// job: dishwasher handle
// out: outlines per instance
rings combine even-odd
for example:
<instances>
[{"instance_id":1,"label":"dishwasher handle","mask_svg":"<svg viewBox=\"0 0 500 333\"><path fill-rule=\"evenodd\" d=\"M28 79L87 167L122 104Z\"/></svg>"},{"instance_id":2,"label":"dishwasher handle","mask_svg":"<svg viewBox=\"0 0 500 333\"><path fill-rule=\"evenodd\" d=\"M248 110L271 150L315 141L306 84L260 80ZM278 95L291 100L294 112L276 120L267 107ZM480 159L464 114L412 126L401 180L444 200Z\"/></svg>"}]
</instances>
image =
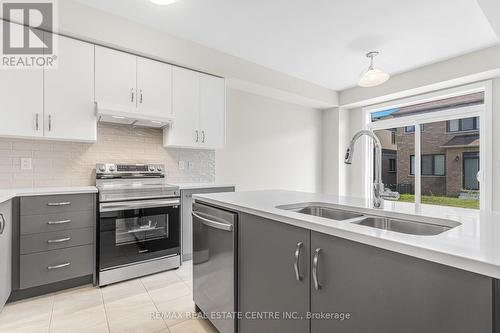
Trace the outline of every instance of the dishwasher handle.
<instances>
[{"instance_id":1,"label":"dishwasher handle","mask_svg":"<svg viewBox=\"0 0 500 333\"><path fill-rule=\"evenodd\" d=\"M214 221L201 216L197 213L196 212L192 212L193 219L194 218L199 219L201 223L209 227L215 228L221 230L231 232L233 231L233 225L231 224L223 223Z\"/></svg>"}]
</instances>

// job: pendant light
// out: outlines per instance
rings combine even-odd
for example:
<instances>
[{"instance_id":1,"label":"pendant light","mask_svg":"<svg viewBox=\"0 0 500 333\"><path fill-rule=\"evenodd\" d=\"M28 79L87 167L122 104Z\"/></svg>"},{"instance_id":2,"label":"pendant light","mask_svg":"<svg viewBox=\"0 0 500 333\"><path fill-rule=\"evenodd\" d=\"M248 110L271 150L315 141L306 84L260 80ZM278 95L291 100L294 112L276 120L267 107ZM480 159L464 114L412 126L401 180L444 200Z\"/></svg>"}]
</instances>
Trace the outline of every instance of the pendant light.
<instances>
[{"instance_id":1,"label":"pendant light","mask_svg":"<svg viewBox=\"0 0 500 333\"><path fill-rule=\"evenodd\" d=\"M377 51L372 51L368 53L367 52L366 57L370 59L370 65L367 71L363 74L358 83L359 87L372 87L377 86L387 81L390 77L390 75L386 73L379 69L374 68L374 57L380 53Z\"/></svg>"}]
</instances>

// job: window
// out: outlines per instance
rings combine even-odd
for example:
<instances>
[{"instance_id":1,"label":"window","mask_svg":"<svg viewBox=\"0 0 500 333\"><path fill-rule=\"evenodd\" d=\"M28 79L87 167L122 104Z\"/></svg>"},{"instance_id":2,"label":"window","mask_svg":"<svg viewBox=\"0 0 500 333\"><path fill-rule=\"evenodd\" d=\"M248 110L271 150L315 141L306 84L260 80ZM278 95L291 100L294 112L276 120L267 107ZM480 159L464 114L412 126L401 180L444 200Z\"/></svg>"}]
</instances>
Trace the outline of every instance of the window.
<instances>
[{"instance_id":1,"label":"window","mask_svg":"<svg viewBox=\"0 0 500 333\"><path fill-rule=\"evenodd\" d=\"M466 190L479 190L479 182L477 178L477 175L480 169L479 161L479 152L464 152L463 155L463 188Z\"/></svg>"},{"instance_id":2,"label":"window","mask_svg":"<svg viewBox=\"0 0 500 333\"><path fill-rule=\"evenodd\" d=\"M396 159L389 159L389 172L396 172Z\"/></svg>"},{"instance_id":3,"label":"window","mask_svg":"<svg viewBox=\"0 0 500 333\"><path fill-rule=\"evenodd\" d=\"M470 118L459 119L449 120L447 123L447 131L450 132L471 131L479 130L479 117L472 117Z\"/></svg>"},{"instance_id":4,"label":"window","mask_svg":"<svg viewBox=\"0 0 500 333\"><path fill-rule=\"evenodd\" d=\"M485 107L484 92L448 98L443 105L441 100L408 106L381 112L378 117L373 116L380 112L374 107L370 107L377 111L371 113L371 121L367 126L381 139L383 151L382 164L382 181L402 194L400 201L476 209L480 206L480 197L484 199L491 189L487 184L488 191L486 194L478 192L484 190L478 180L478 174L480 170L480 158L484 152L480 140L484 134L479 125L484 116L491 117L491 108ZM366 194L371 193L371 188L366 187ZM416 165L417 159L421 165ZM406 101L398 100L402 104ZM415 101L415 98L407 100ZM434 108L433 103L438 104ZM484 89L488 89L484 84Z\"/></svg>"},{"instance_id":5,"label":"window","mask_svg":"<svg viewBox=\"0 0 500 333\"><path fill-rule=\"evenodd\" d=\"M422 175L427 176L445 176L445 155L423 155L421 158L421 171ZM410 174L413 175L415 174L415 156L411 154L410 159Z\"/></svg>"},{"instance_id":6,"label":"window","mask_svg":"<svg viewBox=\"0 0 500 333\"><path fill-rule=\"evenodd\" d=\"M406 126L405 129L405 133L414 133L415 131L415 126L411 125L413 126Z\"/></svg>"}]
</instances>

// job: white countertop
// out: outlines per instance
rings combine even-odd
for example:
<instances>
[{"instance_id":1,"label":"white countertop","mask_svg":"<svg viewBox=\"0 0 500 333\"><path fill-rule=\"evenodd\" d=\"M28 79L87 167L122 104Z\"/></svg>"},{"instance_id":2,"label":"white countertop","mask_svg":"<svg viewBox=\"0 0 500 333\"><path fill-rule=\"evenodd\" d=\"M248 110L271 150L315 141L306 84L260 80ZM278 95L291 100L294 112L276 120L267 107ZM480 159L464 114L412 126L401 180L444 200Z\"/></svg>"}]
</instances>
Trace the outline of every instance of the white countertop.
<instances>
[{"instance_id":1,"label":"white countertop","mask_svg":"<svg viewBox=\"0 0 500 333\"><path fill-rule=\"evenodd\" d=\"M427 205L417 205L410 203L393 202L385 201L383 209L372 209L370 200L333 196L311 193L277 190L235 192L194 195L195 199L231 209L256 215L301 227L408 255L458 268L496 278L500 278L500 212L488 213L458 208ZM353 207L353 209L368 214L404 218L423 221L432 221L436 219L444 219L458 221L462 225L435 236L417 236L363 226L346 221L337 221L276 208L276 206L303 203L326 203L332 205Z\"/></svg>"},{"instance_id":2,"label":"white countertop","mask_svg":"<svg viewBox=\"0 0 500 333\"><path fill-rule=\"evenodd\" d=\"M177 186L182 190L200 189L219 188L231 187L235 187L235 185L233 184L225 184L205 183L170 183L169 181L169 184Z\"/></svg>"},{"instance_id":3,"label":"white countertop","mask_svg":"<svg viewBox=\"0 0 500 333\"><path fill-rule=\"evenodd\" d=\"M95 186L71 186L67 187L50 187L26 188L0 189L0 203L11 199L15 197L26 196L51 195L69 194L90 193L97 193L98 191Z\"/></svg>"}]
</instances>

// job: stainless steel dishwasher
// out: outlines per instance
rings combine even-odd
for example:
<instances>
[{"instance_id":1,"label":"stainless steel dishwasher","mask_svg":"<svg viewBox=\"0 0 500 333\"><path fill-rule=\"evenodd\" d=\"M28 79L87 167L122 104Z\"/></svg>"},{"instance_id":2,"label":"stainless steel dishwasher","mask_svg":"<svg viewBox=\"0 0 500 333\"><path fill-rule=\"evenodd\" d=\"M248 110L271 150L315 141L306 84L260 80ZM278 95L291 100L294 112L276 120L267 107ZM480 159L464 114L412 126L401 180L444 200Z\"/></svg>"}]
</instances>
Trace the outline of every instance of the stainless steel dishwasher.
<instances>
[{"instance_id":1,"label":"stainless steel dishwasher","mask_svg":"<svg viewBox=\"0 0 500 333\"><path fill-rule=\"evenodd\" d=\"M193 223L193 297L197 308L205 314L220 333L236 333L236 321L233 316L227 316L227 314L235 314L237 302L236 284L237 214L221 209L195 202L192 209Z\"/></svg>"}]
</instances>

